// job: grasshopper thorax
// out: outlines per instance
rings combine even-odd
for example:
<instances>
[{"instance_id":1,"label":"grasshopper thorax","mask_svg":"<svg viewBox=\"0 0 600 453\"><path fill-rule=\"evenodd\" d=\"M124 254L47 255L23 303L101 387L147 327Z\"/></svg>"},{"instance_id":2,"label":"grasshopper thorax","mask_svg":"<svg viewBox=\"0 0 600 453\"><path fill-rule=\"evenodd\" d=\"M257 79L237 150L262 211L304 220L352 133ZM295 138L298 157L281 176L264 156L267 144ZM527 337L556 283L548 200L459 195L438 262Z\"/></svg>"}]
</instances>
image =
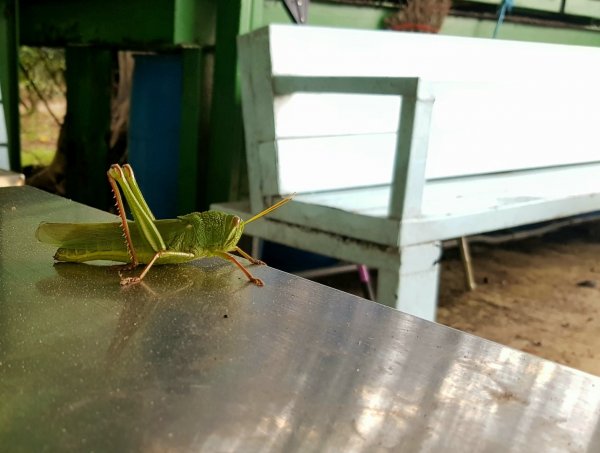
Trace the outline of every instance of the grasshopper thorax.
<instances>
[{"instance_id":1,"label":"grasshopper thorax","mask_svg":"<svg viewBox=\"0 0 600 453\"><path fill-rule=\"evenodd\" d=\"M241 219L237 216L217 211L207 211L203 212L197 212L179 217L188 223L191 235L189 242L190 247L189 251L198 257L210 255L215 252L226 252L234 250L241 237L244 228L244 224Z\"/></svg>"}]
</instances>

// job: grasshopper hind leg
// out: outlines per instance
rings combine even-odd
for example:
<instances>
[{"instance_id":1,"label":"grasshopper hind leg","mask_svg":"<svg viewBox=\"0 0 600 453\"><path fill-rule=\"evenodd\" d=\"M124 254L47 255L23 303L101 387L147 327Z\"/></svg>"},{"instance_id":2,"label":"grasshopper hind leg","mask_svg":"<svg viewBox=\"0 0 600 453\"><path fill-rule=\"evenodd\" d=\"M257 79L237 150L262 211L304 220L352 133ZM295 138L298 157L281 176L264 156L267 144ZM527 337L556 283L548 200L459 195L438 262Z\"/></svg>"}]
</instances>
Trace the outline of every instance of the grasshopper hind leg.
<instances>
[{"instance_id":1,"label":"grasshopper hind leg","mask_svg":"<svg viewBox=\"0 0 600 453\"><path fill-rule=\"evenodd\" d=\"M119 273L121 280L120 282L121 286L128 286L128 285L140 283L153 265L156 261L161 255L161 252L157 252L146 266L140 275L136 277L124 277Z\"/></svg>"},{"instance_id":2,"label":"grasshopper hind leg","mask_svg":"<svg viewBox=\"0 0 600 453\"><path fill-rule=\"evenodd\" d=\"M179 262L190 261L194 259L194 255L190 253L182 252L176 252L167 250L163 250L155 253L152 258L145 266L143 270L139 276L131 277L125 277L121 276L121 285L126 286L139 283L143 280L146 275L153 266L160 258L164 258L174 260L178 260Z\"/></svg>"},{"instance_id":3,"label":"grasshopper hind leg","mask_svg":"<svg viewBox=\"0 0 600 453\"><path fill-rule=\"evenodd\" d=\"M132 269L138 266L138 261L135 249L132 240L125 212L124 204L115 178L111 173L111 172L115 167L114 165L107 174L109 183L111 187L116 204L118 214L121 219L121 225L125 242L126 248L131 259L130 263L123 265ZM117 170L121 167L116 166Z\"/></svg>"}]
</instances>

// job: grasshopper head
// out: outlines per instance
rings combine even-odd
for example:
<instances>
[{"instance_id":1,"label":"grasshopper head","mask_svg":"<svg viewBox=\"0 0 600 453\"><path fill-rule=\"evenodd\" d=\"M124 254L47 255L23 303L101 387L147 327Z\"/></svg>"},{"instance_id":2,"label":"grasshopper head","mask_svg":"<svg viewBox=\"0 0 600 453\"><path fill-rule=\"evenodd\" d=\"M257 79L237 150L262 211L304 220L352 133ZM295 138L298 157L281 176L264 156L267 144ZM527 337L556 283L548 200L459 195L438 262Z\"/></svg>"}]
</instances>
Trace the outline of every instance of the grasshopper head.
<instances>
[{"instance_id":1,"label":"grasshopper head","mask_svg":"<svg viewBox=\"0 0 600 453\"><path fill-rule=\"evenodd\" d=\"M186 228L186 238L184 241L188 251L192 253L199 258L213 255L217 252L229 252L235 250L244 230L245 225L256 220L283 205L291 200L292 196L281 200L277 203L249 219L243 222L238 216L218 211L207 211L199 213L193 213L178 217L187 223Z\"/></svg>"},{"instance_id":2,"label":"grasshopper head","mask_svg":"<svg viewBox=\"0 0 600 453\"><path fill-rule=\"evenodd\" d=\"M192 236L189 241L190 249L189 251L198 257L210 255L213 252L226 252L234 250L241 237L244 227L242 220L237 216L217 211L207 211L205 212L188 214L179 218L188 222L188 227Z\"/></svg>"},{"instance_id":3,"label":"grasshopper head","mask_svg":"<svg viewBox=\"0 0 600 453\"><path fill-rule=\"evenodd\" d=\"M225 235L224 233L224 237L225 239L223 243L223 248L227 251L235 249L242 235L244 228L244 223L239 216L229 214L225 214L223 221Z\"/></svg>"}]
</instances>

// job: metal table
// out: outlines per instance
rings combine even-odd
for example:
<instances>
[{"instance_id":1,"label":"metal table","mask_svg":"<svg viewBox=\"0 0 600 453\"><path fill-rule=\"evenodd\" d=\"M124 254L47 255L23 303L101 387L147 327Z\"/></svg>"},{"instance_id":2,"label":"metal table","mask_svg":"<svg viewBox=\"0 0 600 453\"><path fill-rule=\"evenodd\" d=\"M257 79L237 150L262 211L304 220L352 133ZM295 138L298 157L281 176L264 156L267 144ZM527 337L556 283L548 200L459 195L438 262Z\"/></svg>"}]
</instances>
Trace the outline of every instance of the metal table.
<instances>
[{"instance_id":1,"label":"metal table","mask_svg":"<svg viewBox=\"0 0 600 453\"><path fill-rule=\"evenodd\" d=\"M465 451L505 452L600 451L600 379L397 311L264 266L252 269L266 283L262 289L247 283L240 271L226 262L207 260L188 265L155 267L142 285L121 289L115 271L106 266L67 264L53 266L53 249L34 240L34 231L39 221L91 221L114 220L111 215L26 187L0 189L0 447L15 451L303 451Z\"/></svg>"}]
</instances>

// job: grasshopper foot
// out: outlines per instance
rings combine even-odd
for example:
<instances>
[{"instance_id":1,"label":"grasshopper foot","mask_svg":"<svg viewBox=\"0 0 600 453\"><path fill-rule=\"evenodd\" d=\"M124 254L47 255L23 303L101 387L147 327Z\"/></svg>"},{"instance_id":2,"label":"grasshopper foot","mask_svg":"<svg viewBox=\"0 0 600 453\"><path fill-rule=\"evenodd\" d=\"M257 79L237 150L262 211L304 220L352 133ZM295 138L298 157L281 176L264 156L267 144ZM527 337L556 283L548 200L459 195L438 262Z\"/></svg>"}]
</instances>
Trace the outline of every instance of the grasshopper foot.
<instances>
[{"instance_id":1,"label":"grasshopper foot","mask_svg":"<svg viewBox=\"0 0 600 453\"><path fill-rule=\"evenodd\" d=\"M253 278L249 281L259 287L263 287L264 286L264 282L261 279L257 278Z\"/></svg>"},{"instance_id":2,"label":"grasshopper foot","mask_svg":"<svg viewBox=\"0 0 600 453\"><path fill-rule=\"evenodd\" d=\"M143 280L142 279L138 277L122 277L120 281L120 285L123 286L127 286L139 283Z\"/></svg>"},{"instance_id":3,"label":"grasshopper foot","mask_svg":"<svg viewBox=\"0 0 600 453\"><path fill-rule=\"evenodd\" d=\"M251 260L251 263L255 265L266 265L266 263L264 261L256 259Z\"/></svg>"}]
</instances>

